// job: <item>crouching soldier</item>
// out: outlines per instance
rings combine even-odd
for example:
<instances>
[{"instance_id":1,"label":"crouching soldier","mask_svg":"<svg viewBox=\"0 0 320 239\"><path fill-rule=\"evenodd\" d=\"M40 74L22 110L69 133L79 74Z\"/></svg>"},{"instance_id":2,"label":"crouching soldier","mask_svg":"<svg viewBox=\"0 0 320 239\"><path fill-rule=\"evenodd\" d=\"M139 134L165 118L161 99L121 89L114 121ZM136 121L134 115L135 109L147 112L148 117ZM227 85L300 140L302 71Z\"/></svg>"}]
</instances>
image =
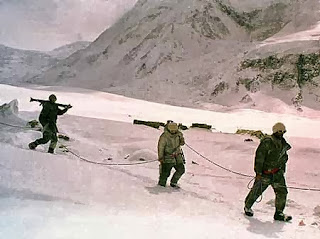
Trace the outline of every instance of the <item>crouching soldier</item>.
<instances>
[{"instance_id":1,"label":"crouching soldier","mask_svg":"<svg viewBox=\"0 0 320 239\"><path fill-rule=\"evenodd\" d=\"M164 131L160 137L158 143L158 159L160 163L160 173L158 185L165 187L166 185L167 179L170 175L172 168L176 170L172 177L170 182L170 186L179 188L178 184L177 186L178 181L185 172L184 162L185 164L184 156L182 150L180 146L184 145L185 143L183 135L178 129L178 125L172 121L168 121L164 129Z\"/></svg>"},{"instance_id":2,"label":"crouching soldier","mask_svg":"<svg viewBox=\"0 0 320 239\"><path fill-rule=\"evenodd\" d=\"M285 126L281 123L277 123L272 127L273 134L262 139L256 151L254 168L256 175L255 181L253 186L246 198L244 210L247 216L253 216L253 212L251 208L257 199L267 189L270 184L275 192L275 206L276 210L274 216L274 220L285 221L289 221L293 218L283 213L286 204L287 194L288 193L284 175L288 158L287 152L291 147L283 137L286 130Z\"/></svg>"},{"instance_id":3,"label":"crouching soldier","mask_svg":"<svg viewBox=\"0 0 320 239\"><path fill-rule=\"evenodd\" d=\"M41 100L34 100L34 99L31 101L36 101L40 102L43 107L43 108L39 116L39 120L41 124L43 127L43 134L42 138L38 139L33 142L30 143L29 146L30 149L35 149L38 145L43 144L45 144L51 141L49 146L48 153L54 153L54 150L56 146L58 140L57 136L58 130L56 123L58 115L62 115L67 112L68 109L71 108L71 105L65 105L57 104L55 103L57 99L55 95L53 94L49 96L49 101ZM60 106L64 107L64 109L59 109L59 105Z\"/></svg>"}]
</instances>

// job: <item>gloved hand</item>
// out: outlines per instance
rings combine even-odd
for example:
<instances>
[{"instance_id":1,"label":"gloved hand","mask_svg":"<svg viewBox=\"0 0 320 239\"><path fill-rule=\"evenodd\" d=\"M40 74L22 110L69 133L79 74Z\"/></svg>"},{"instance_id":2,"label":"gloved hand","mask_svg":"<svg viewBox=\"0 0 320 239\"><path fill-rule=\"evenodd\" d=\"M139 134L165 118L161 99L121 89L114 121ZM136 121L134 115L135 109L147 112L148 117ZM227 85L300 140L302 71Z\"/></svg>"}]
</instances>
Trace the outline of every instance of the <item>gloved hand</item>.
<instances>
[{"instance_id":1,"label":"gloved hand","mask_svg":"<svg viewBox=\"0 0 320 239\"><path fill-rule=\"evenodd\" d=\"M69 104L69 106L68 104L65 108L69 109L73 107Z\"/></svg>"},{"instance_id":2,"label":"gloved hand","mask_svg":"<svg viewBox=\"0 0 320 239\"><path fill-rule=\"evenodd\" d=\"M256 179L257 181L261 180L262 176L261 174L256 174L255 180Z\"/></svg>"},{"instance_id":3,"label":"gloved hand","mask_svg":"<svg viewBox=\"0 0 320 239\"><path fill-rule=\"evenodd\" d=\"M164 160L163 159L159 159L157 160L161 163L160 164L164 163Z\"/></svg>"}]
</instances>

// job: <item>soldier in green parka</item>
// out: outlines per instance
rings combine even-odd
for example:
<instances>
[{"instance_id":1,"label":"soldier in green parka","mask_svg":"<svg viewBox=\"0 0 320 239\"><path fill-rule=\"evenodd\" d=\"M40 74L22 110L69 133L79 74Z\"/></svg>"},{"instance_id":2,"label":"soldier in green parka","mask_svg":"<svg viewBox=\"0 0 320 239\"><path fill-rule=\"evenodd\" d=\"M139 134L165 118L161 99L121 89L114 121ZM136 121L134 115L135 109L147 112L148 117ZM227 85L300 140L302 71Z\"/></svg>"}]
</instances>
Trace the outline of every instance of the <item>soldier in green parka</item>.
<instances>
[{"instance_id":1,"label":"soldier in green parka","mask_svg":"<svg viewBox=\"0 0 320 239\"><path fill-rule=\"evenodd\" d=\"M51 141L49 146L48 153L54 153L54 150L56 146L58 140L57 136L58 130L56 123L58 115L62 115L67 112L67 110L72 107L69 105L65 106L64 109L59 109L59 105L55 104L57 97L53 94L49 96L49 101L44 101L43 105L42 103L43 108L39 116L39 120L41 124L43 127L43 137L34 141L29 144L29 148L31 149L35 149L38 145L43 144L45 144Z\"/></svg>"},{"instance_id":2,"label":"soldier in green parka","mask_svg":"<svg viewBox=\"0 0 320 239\"><path fill-rule=\"evenodd\" d=\"M165 187L166 185L167 179L170 175L172 168L176 170L171 179L170 184L171 187L178 187L177 182L185 172L184 162L185 164L184 156L182 150L180 146L184 145L185 143L183 135L178 129L178 125L172 121L168 121L164 129L164 131L160 137L158 143L158 159L160 163L160 173L158 185Z\"/></svg>"},{"instance_id":3,"label":"soldier in green parka","mask_svg":"<svg viewBox=\"0 0 320 239\"><path fill-rule=\"evenodd\" d=\"M290 221L292 217L284 214L283 211L285 207L288 192L287 189L284 175L288 158L287 152L291 147L286 141L283 136L286 131L284 124L279 122L272 127L273 134L262 139L256 151L255 158L254 168L256 175L254 184L251 190L245 200L245 204L244 211L247 216L253 216L252 206L265 190L271 185L276 195L275 202L275 206L276 210L274 216L274 220L285 221Z\"/></svg>"}]
</instances>

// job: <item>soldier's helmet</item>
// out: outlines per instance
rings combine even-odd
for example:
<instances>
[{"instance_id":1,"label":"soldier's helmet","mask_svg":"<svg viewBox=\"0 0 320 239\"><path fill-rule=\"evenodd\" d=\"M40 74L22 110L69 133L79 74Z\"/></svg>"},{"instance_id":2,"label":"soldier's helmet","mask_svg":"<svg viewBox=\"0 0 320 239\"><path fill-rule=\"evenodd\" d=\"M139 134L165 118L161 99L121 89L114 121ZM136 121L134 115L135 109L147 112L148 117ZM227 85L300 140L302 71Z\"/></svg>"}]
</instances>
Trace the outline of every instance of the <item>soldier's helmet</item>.
<instances>
[{"instance_id":1,"label":"soldier's helmet","mask_svg":"<svg viewBox=\"0 0 320 239\"><path fill-rule=\"evenodd\" d=\"M173 134L178 132L178 127L177 123L173 122L171 122L167 124L167 128L170 133L174 133Z\"/></svg>"},{"instance_id":2,"label":"soldier's helmet","mask_svg":"<svg viewBox=\"0 0 320 239\"><path fill-rule=\"evenodd\" d=\"M57 97L53 94L51 94L49 97L49 101L54 103L55 101L56 103Z\"/></svg>"},{"instance_id":3,"label":"soldier's helmet","mask_svg":"<svg viewBox=\"0 0 320 239\"><path fill-rule=\"evenodd\" d=\"M281 133L285 133L286 132L286 128L284 124L280 122L279 122L275 124L272 128L273 133L277 133L277 132Z\"/></svg>"}]
</instances>

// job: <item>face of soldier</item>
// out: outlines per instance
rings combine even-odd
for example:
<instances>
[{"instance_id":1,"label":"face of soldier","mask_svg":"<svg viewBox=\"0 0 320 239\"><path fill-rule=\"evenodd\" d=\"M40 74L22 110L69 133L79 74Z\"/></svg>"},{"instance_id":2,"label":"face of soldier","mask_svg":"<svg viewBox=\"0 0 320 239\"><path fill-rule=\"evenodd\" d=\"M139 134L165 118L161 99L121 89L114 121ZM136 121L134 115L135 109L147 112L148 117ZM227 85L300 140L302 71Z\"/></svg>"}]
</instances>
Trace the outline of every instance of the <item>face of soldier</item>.
<instances>
[{"instance_id":1,"label":"face of soldier","mask_svg":"<svg viewBox=\"0 0 320 239\"><path fill-rule=\"evenodd\" d=\"M284 137L283 136L286 131L285 130L283 131L279 130L281 131L276 131L278 132L274 133L275 137L280 139Z\"/></svg>"},{"instance_id":2,"label":"face of soldier","mask_svg":"<svg viewBox=\"0 0 320 239\"><path fill-rule=\"evenodd\" d=\"M172 134L176 134L178 131L178 125L175 123L170 123L167 125L168 131Z\"/></svg>"},{"instance_id":3,"label":"face of soldier","mask_svg":"<svg viewBox=\"0 0 320 239\"><path fill-rule=\"evenodd\" d=\"M170 133L173 134L177 134L178 131L176 130L170 130Z\"/></svg>"},{"instance_id":4,"label":"face of soldier","mask_svg":"<svg viewBox=\"0 0 320 239\"><path fill-rule=\"evenodd\" d=\"M49 97L49 101L53 103L55 103L57 99L55 95L50 95Z\"/></svg>"}]
</instances>

